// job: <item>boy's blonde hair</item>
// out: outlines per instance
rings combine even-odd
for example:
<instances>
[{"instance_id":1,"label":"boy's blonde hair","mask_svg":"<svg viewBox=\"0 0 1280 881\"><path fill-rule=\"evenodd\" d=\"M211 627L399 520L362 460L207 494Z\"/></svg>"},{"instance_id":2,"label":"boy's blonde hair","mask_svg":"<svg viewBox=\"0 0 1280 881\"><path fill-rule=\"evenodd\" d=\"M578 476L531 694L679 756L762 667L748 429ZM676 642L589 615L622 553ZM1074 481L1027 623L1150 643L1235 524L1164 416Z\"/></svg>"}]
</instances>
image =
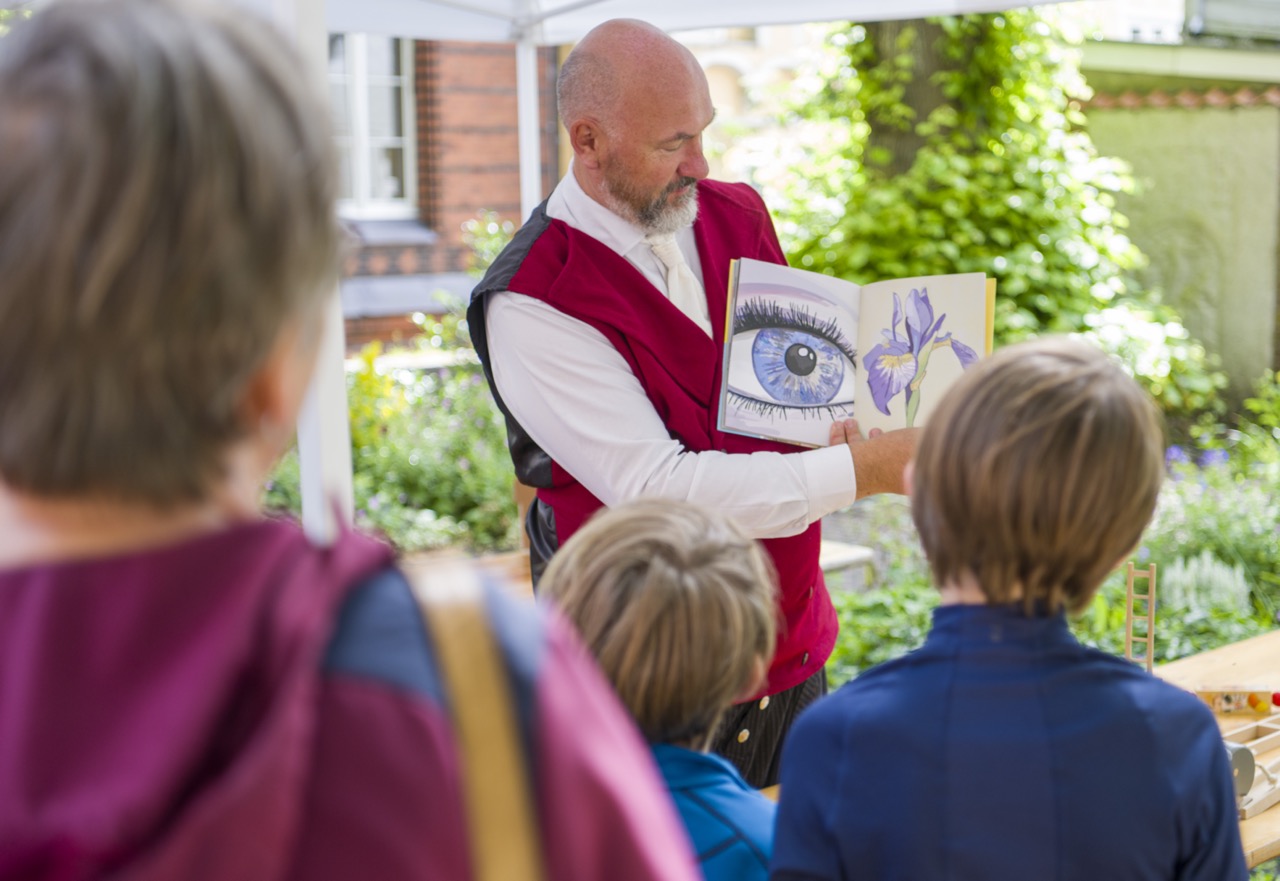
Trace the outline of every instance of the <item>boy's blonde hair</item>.
<instances>
[{"instance_id":1,"label":"boy's blonde hair","mask_svg":"<svg viewBox=\"0 0 1280 881\"><path fill-rule=\"evenodd\" d=\"M554 555L540 584L540 591L572 621L649 742L705 747L725 710L759 683L753 681L760 664L768 665L775 650L776 578L765 552L726 516L687 503L662 500L640 500L598 513Z\"/></svg>"},{"instance_id":2,"label":"boy's blonde hair","mask_svg":"<svg viewBox=\"0 0 1280 881\"><path fill-rule=\"evenodd\" d=\"M971 574L993 604L1023 600L1027 611L1081 610L1113 567L1136 546L1151 517L1164 474L1161 419L1149 396L1099 349L1082 341L1057 337L1010 346L970 369L945 397L923 431L915 459L911 510L935 578L940 585Z\"/></svg>"},{"instance_id":3,"label":"boy's blonde hair","mask_svg":"<svg viewBox=\"0 0 1280 881\"><path fill-rule=\"evenodd\" d=\"M249 381L294 318L309 343L319 326L319 305L336 279L335 161L328 112L306 77L306 66L280 31L237 4L168 0L65 0L48 6L0 40L0 478L11 488L47 497L92 496L165 505L200 499L222 472L227 446L250 429L239 410Z\"/></svg>"}]
</instances>

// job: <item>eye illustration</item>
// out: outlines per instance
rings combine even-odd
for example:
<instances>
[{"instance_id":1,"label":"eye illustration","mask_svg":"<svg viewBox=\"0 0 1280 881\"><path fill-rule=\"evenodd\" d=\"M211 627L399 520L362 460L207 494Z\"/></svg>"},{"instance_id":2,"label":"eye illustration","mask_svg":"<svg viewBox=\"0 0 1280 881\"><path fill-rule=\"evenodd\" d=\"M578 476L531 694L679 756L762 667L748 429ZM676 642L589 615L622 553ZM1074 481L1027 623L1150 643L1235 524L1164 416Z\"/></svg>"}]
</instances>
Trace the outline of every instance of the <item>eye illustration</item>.
<instances>
[{"instance_id":1,"label":"eye illustration","mask_svg":"<svg viewBox=\"0 0 1280 881\"><path fill-rule=\"evenodd\" d=\"M735 354L749 352L750 359L738 356L729 365L729 398L736 406L768 416L835 419L843 417L854 399L856 352L834 319L824 320L802 302L755 298L742 301L734 314L732 347Z\"/></svg>"}]
</instances>

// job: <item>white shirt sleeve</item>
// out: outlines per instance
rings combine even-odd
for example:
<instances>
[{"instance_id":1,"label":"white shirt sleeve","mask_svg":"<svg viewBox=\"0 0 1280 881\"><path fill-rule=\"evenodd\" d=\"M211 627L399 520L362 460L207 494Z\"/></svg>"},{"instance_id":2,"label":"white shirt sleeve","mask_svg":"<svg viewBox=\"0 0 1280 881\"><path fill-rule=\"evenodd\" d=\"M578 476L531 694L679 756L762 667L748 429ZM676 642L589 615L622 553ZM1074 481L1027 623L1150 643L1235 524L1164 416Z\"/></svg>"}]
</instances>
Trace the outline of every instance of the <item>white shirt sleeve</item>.
<instances>
[{"instance_id":1,"label":"white shirt sleeve","mask_svg":"<svg viewBox=\"0 0 1280 881\"><path fill-rule=\"evenodd\" d=\"M492 372L503 401L533 440L552 458L606 505L641 496L684 499L729 513L756 539L797 534L823 515L853 503L857 494L852 459L845 445L788 454L761 452L746 454L688 451L669 433L624 358L599 331L531 297L509 292L490 297L485 316Z\"/></svg>"}]
</instances>

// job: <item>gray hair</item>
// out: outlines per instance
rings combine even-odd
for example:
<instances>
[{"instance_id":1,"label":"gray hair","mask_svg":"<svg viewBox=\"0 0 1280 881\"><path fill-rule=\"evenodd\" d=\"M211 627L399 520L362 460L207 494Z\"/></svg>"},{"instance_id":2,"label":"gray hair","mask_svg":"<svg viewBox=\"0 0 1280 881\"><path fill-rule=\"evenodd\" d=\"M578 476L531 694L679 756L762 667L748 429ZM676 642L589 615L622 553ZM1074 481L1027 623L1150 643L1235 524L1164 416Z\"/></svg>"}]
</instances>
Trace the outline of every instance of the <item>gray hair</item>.
<instances>
[{"instance_id":1,"label":"gray hair","mask_svg":"<svg viewBox=\"0 0 1280 881\"><path fill-rule=\"evenodd\" d=\"M557 101L560 120L567 130L575 121L592 116L599 124L607 126L609 111L617 105L620 87L619 78L611 63L600 55L584 48L579 47L572 50L561 66L557 82Z\"/></svg>"},{"instance_id":2,"label":"gray hair","mask_svg":"<svg viewBox=\"0 0 1280 881\"><path fill-rule=\"evenodd\" d=\"M240 410L247 383L290 321L315 314L335 274L339 234L334 217L335 163L327 111L305 78L302 61L278 30L240 7L182 0L70 0L53 4L0 40L0 324L0 479L14 489L51 497L96 496L165 506L200 499L222 472L227 448L247 431Z\"/></svg>"}]
</instances>

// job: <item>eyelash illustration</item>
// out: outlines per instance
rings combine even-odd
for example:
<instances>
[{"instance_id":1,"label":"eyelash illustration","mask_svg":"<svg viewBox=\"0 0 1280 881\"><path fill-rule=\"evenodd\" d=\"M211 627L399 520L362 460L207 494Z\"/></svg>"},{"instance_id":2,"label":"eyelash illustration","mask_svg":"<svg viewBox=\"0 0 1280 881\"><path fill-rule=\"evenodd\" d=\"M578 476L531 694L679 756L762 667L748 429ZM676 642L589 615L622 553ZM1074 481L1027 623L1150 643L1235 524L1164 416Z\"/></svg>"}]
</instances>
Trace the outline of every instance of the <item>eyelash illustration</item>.
<instances>
[{"instance_id":1,"label":"eyelash illustration","mask_svg":"<svg viewBox=\"0 0 1280 881\"><path fill-rule=\"evenodd\" d=\"M741 304L735 312L733 330L735 335L757 329L778 328L809 332L824 339L833 345L856 366L857 351L840 329L836 319L821 320L804 306L797 303L783 304L773 300L751 299Z\"/></svg>"},{"instance_id":2,"label":"eyelash illustration","mask_svg":"<svg viewBox=\"0 0 1280 881\"><path fill-rule=\"evenodd\" d=\"M750 363L759 394L749 388L744 375L742 388L727 387L728 403L737 409L754 413L768 420L796 418L834 420L848 416L857 353L834 319L823 320L803 304L763 298L745 300L736 308L733 324L733 337L756 331L750 351ZM846 400L834 401L841 389L846 389Z\"/></svg>"},{"instance_id":3,"label":"eyelash illustration","mask_svg":"<svg viewBox=\"0 0 1280 881\"><path fill-rule=\"evenodd\" d=\"M787 417L797 413L804 419L815 418L831 421L847 418L851 412L849 406L844 404L813 406L806 407L768 402L746 396L729 389L726 394L730 404L766 418L777 417Z\"/></svg>"}]
</instances>

